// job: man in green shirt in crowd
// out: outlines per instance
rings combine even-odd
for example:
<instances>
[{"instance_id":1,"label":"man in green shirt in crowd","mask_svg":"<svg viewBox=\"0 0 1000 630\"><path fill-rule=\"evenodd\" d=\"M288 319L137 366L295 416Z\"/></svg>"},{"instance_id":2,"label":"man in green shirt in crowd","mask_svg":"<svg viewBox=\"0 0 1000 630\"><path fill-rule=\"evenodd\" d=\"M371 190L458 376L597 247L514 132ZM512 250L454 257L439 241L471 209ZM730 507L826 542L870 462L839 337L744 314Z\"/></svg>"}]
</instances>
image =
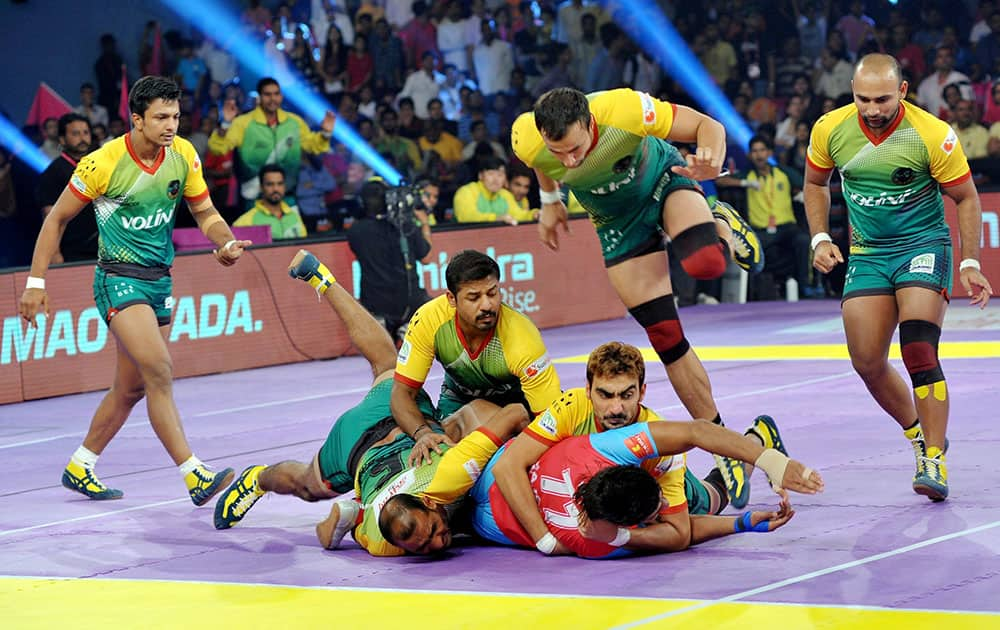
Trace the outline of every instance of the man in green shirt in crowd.
<instances>
[{"instance_id":1,"label":"man in green shirt in crowd","mask_svg":"<svg viewBox=\"0 0 1000 630\"><path fill-rule=\"evenodd\" d=\"M233 227L270 226L273 240L304 238L307 232L297 208L284 201L286 193L286 177L283 169L275 164L268 164L262 168L259 175L261 195L252 208L236 219Z\"/></svg>"}]
</instances>

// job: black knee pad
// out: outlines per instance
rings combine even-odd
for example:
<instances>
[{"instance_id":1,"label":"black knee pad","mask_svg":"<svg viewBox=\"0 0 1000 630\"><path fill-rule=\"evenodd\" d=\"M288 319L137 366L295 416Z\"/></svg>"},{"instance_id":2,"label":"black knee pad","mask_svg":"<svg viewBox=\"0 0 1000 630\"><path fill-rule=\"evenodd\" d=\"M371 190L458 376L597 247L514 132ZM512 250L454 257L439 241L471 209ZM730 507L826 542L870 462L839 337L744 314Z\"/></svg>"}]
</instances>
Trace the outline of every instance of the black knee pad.
<instances>
[{"instance_id":1,"label":"black knee pad","mask_svg":"<svg viewBox=\"0 0 1000 630\"><path fill-rule=\"evenodd\" d=\"M651 343L664 365L669 365L682 357L688 350L690 346L683 333L673 296L670 294L653 299L629 310L638 323L644 328Z\"/></svg>"},{"instance_id":2,"label":"black knee pad","mask_svg":"<svg viewBox=\"0 0 1000 630\"><path fill-rule=\"evenodd\" d=\"M926 386L944 380L944 376L938 360L938 347L941 330L935 323L922 320L906 320L899 325L901 354L914 388Z\"/></svg>"},{"instance_id":3,"label":"black knee pad","mask_svg":"<svg viewBox=\"0 0 1000 630\"><path fill-rule=\"evenodd\" d=\"M686 272L695 279L713 279L722 275L728 264L728 248L719 237L714 222L698 224L683 231L671 240L674 253L679 259Z\"/></svg>"}]
</instances>

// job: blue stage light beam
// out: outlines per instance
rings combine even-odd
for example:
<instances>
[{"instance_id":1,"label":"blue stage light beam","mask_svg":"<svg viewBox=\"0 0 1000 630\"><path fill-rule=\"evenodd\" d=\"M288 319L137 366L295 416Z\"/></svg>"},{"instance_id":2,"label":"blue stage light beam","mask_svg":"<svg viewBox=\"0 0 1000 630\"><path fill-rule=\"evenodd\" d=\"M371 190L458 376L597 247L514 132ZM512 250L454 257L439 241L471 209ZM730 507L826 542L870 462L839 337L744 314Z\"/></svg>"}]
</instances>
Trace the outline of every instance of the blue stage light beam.
<instances>
[{"instance_id":1,"label":"blue stage light beam","mask_svg":"<svg viewBox=\"0 0 1000 630\"><path fill-rule=\"evenodd\" d=\"M666 73L678 82L701 107L703 111L723 124L729 136L733 136L738 146L747 147L753 133L749 126L736 111L669 20L662 13L656 3L645 0L602 0L605 10L622 29L653 58Z\"/></svg>"},{"instance_id":2,"label":"blue stage light beam","mask_svg":"<svg viewBox=\"0 0 1000 630\"><path fill-rule=\"evenodd\" d=\"M222 39L218 33L242 33L245 27L239 20L216 2L204 0L193 2L189 0L164 0L164 4L207 35L217 40ZM402 179L402 175L380 155L345 121L338 119L335 124L333 135L354 154L392 185L397 185ZM325 99L304 87L306 82L300 77L295 75L295 80L290 82L284 77L274 77L279 80L284 98L301 110L306 118L318 123L332 107ZM263 51L263 44L248 37L235 37L227 43L227 51L259 75L266 76L272 72Z\"/></svg>"},{"instance_id":3,"label":"blue stage light beam","mask_svg":"<svg viewBox=\"0 0 1000 630\"><path fill-rule=\"evenodd\" d=\"M47 168L51 160L21 132L19 128L0 114L0 143L10 151L12 156L23 161L39 174Z\"/></svg>"}]
</instances>

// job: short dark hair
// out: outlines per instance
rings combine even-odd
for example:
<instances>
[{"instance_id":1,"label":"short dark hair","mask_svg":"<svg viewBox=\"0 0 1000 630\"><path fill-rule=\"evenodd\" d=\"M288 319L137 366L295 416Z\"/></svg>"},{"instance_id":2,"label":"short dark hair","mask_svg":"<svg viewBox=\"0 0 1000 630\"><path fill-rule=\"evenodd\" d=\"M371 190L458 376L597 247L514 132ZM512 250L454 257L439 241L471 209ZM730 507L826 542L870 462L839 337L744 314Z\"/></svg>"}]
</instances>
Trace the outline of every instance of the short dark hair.
<instances>
[{"instance_id":1,"label":"short dark hair","mask_svg":"<svg viewBox=\"0 0 1000 630\"><path fill-rule=\"evenodd\" d=\"M766 137L759 135L755 135L751 137L748 143L748 148L752 150L753 145L757 143L763 143L767 149L773 151L773 142L769 141Z\"/></svg>"},{"instance_id":2,"label":"short dark hair","mask_svg":"<svg viewBox=\"0 0 1000 630\"><path fill-rule=\"evenodd\" d=\"M166 102L179 101L181 94L181 89L174 80L165 77L155 76L144 76L135 82L129 93L129 108L131 113L143 117L152 102L157 99L161 99Z\"/></svg>"},{"instance_id":3,"label":"short dark hair","mask_svg":"<svg viewBox=\"0 0 1000 630\"><path fill-rule=\"evenodd\" d=\"M95 86L92 83L88 82L84 82L80 87L81 92L85 89L95 90Z\"/></svg>"},{"instance_id":4,"label":"short dark hair","mask_svg":"<svg viewBox=\"0 0 1000 630\"><path fill-rule=\"evenodd\" d=\"M629 527L641 523L656 511L661 502L661 491L659 485L649 472L637 466L621 465L603 469L579 486L574 495L577 505L585 512L590 520L605 520L622 527Z\"/></svg>"},{"instance_id":5,"label":"short dark hair","mask_svg":"<svg viewBox=\"0 0 1000 630\"><path fill-rule=\"evenodd\" d=\"M457 294L464 283L481 280L491 277L500 278L500 269L496 261L484 253L470 249L466 249L455 255L451 260L446 269L446 284L449 291L453 294Z\"/></svg>"},{"instance_id":6,"label":"short dark hair","mask_svg":"<svg viewBox=\"0 0 1000 630\"><path fill-rule=\"evenodd\" d=\"M505 169L505 162L495 155L491 153L491 154L483 156L477 159L479 173L489 170Z\"/></svg>"},{"instance_id":7,"label":"short dark hair","mask_svg":"<svg viewBox=\"0 0 1000 630\"><path fill-rule=\"evenodd\" d=\"M431 510L418 497L410 494L403 493L390 497L383 506L379 514L378 523L379 530L385 540L391 544L399 546L397 541L407 539L413 535L416 523L412 516L413 512L427 512Z\"/></svg>"},{"instance_id":8,"label":"short dark hair","mask_svg":"<svg viewBox=\"0 0 1000 630\"><path fill-rule=\"evenodd\" d=\"M372 178L365 182L361 187L358 193L358 200L362 207L366 216L373 217L384 214L386 210L386 194L389 188L387 184L380 178Z\"/></svg>"},{"instance_id":9,"label":"short dark hair","mask_svg":"<svg viewBox=\"0 0 1000 630\"><path fill-rule=\"evenodd\" d=\"M277 80L272 77L263 77L257 82L256 89L257 93L260 94L264 88L270 85L275 85L280 89L280 85Z\"/></svg>"},{"instance_id":10,"label":"short dark hair","mask_svg":"<svg viewBox=\"0 0 1000 630\"><path fill-rule=\"evenodd\" d=\"M279 164L266 164L259 170L258 175L260 184L263 185L265 175L271 173L280 173L284 181L286 178L286 174L284 169Z\"/></svg>"},{"instance_id":11,"label":"short dark hair","mask_svg":"<svg viewBox=\"0 0 1000 630\"><path fill-rule=\"evenodd\" d=\"M549 139L558 141L564 137L569 127L576 123L580 123L586 127L590 125L591 115L588 99L584 93L572 88L556 88L542 95L536 102L534 106L535 125L537 129Z\"/></svg>"},{"instance_id":12,"label":"short dark hair","mask_svg":"<svg viewBox=\"0 0 1000 630\"><path fill-rule=\"evenodd\" d=\"M92 131L91 123L89 118L75 112L71 112L60 117L58 121L58 133L59 137L65 137L69 124L76 122L85 122L90 130Z\"/></svg>"}]
</instances>

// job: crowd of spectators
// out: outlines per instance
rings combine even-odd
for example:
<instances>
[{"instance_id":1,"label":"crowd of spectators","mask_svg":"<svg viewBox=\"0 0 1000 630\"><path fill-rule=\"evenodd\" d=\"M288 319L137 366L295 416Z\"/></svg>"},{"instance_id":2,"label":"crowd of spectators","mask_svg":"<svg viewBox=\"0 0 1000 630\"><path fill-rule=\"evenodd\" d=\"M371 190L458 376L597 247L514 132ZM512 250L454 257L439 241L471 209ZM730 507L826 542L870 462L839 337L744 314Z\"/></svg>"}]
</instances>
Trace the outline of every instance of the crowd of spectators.
<instances>
[{"instance_id":1,"label":"crowd of spectators","mask_svg":"<svg viewBox=\"0 0 1000 630\"><path fill-rule=\"evenodd\" d=\"M204 159L206 177L216 205L228 220L276 203L239 194L248 181L259 190L260 165L247 172L232 143L219 142L235 115L264 107L256 87L263 75L286 87L297 81L328 102L338 124L348 124L409 181L431 182L441 191L433 222L529 221L538 213L537 185L532 174L510 154L510 131L513 120L546 90L567 85L589 92L629 86L670 102L698 107L697 95L687 94L598 4L582 0L294 0L230 0L241 14L243 31L226 35L252 43L266 61L267 72L253 72L230 53L231 43L196 32L163 31L149 22L138 45L142 73L173 75L184 90L179 134L190 139ZM1000 3L984 0L906 2L806 0L709 0L699 4L659 3L707 71L783 171L797 176L787 178L793 200L801 179L811 126L820 115L850 101L853 63L868 51L892 54L900 61L909 89L907 99L953 124L980 184L1000 179ZM375 174L356 151L336 140L304 138L294 165L282 164L286 206L300 214L309 233L343 230L358 215L355 202L362 184ZM93 148L127 130L118 113L122 53L114 35L103 34L93 77L81 77L78 113L91 120ZM34 181L12 175L9 156L0 153L0 221L16 218L27 234L42 220ZM748 192L760 191L758 177L730 179L718 193L746 213ZM54 119L31 131L43 151L54 160L62 154L58 122ZM750 147L729 145L727 168L735 174L754 172ZM0 259L0 266L28 264L23 254ZM303 133L321 133L321 122L313 120ZM804 229L800 203L794 202L799 228ZM280 233L298 237L298 224ZM286 98L282 107L294 114L296 106Z\"/></svg>"}]
</instances>

